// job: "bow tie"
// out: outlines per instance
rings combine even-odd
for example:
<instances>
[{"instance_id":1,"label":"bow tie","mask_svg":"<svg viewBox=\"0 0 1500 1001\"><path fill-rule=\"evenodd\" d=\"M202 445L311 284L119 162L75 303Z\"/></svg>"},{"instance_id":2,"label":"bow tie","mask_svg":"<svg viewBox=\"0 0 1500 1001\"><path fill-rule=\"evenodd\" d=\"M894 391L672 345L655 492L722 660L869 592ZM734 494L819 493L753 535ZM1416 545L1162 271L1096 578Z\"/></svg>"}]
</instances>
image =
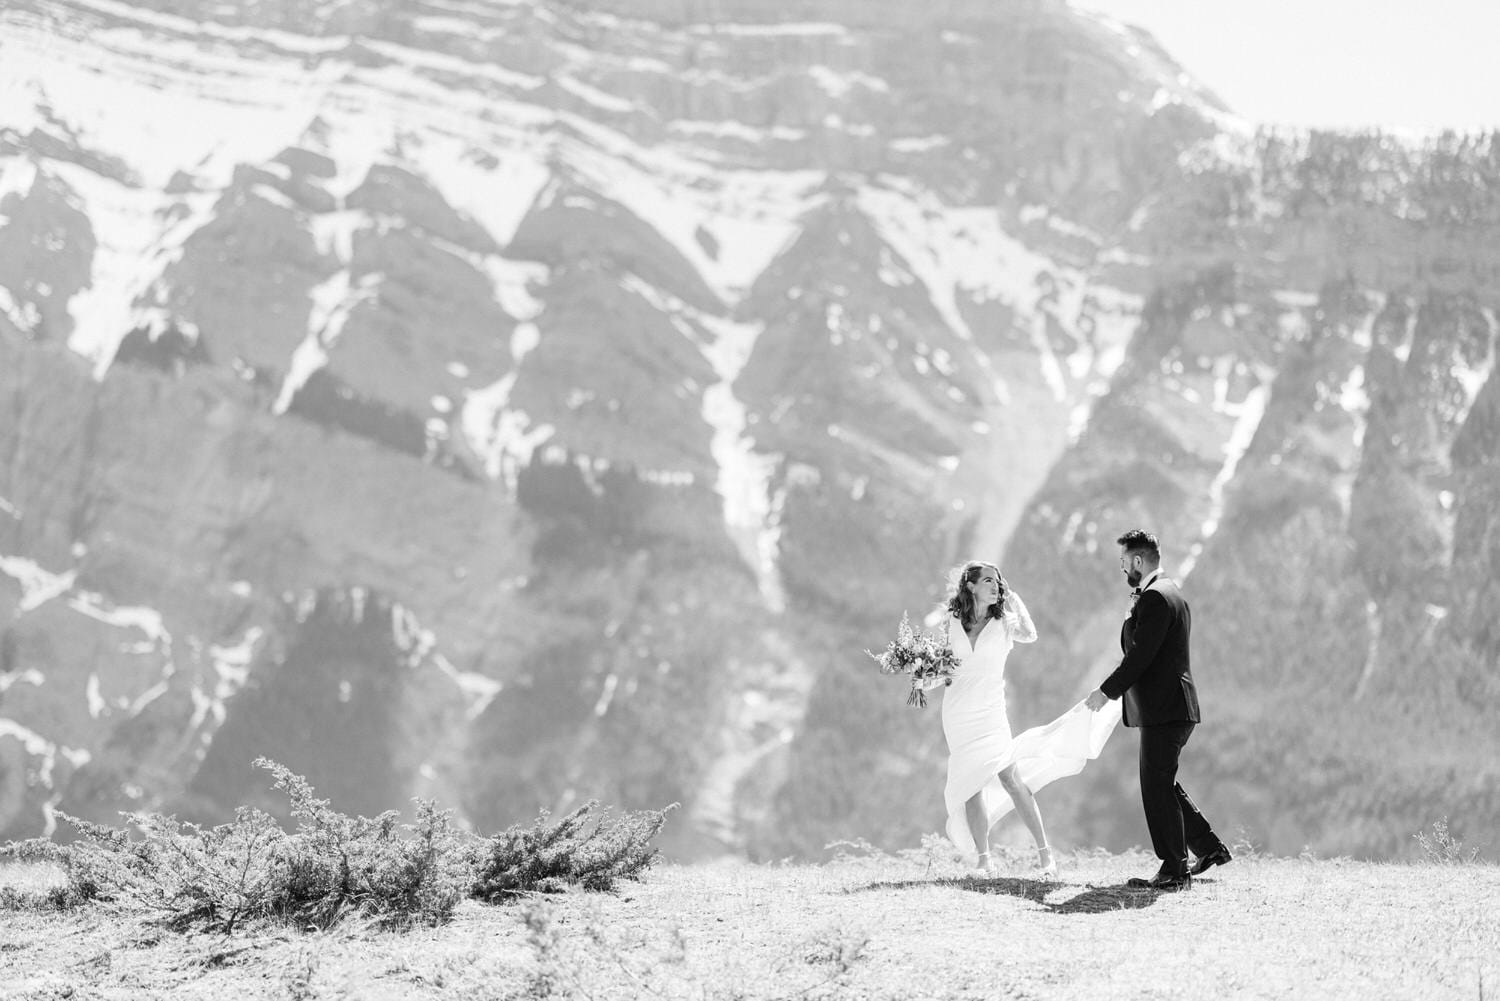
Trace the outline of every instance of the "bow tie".
<instances>
[{"instance_id":1,"label":"bow tie","mask_svg":"<svg viewBox=\"0 0 1500 1001\"><path fill-rule=\"evenodd\" d=\"M1139 597L1142 593L1144 589L1137 587L1131 591L1131 597Z\"/></svg>"}]
</instances>

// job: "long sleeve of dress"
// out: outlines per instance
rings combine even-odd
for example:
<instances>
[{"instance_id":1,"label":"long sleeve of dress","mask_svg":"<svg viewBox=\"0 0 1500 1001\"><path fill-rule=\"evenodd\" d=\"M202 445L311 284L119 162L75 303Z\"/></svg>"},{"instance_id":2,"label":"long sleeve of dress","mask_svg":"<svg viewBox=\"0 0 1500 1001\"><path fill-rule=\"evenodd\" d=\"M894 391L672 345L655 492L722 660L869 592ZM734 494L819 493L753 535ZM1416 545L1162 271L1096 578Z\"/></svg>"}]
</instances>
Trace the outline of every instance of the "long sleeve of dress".
<instances>
[{"instance_id":1,"label":"long sleeve of dress","mask_svg":"<svg viewBox=\"0 0 1500 1001\"><path fill-rule=\"evenodd\" d=\"M1002 617L1014 642L1021 643L1032 643L1038 638L1034 624L1024 603L1017 592L1010 590L1006 597Z\"/></svg>"}]
</instances>

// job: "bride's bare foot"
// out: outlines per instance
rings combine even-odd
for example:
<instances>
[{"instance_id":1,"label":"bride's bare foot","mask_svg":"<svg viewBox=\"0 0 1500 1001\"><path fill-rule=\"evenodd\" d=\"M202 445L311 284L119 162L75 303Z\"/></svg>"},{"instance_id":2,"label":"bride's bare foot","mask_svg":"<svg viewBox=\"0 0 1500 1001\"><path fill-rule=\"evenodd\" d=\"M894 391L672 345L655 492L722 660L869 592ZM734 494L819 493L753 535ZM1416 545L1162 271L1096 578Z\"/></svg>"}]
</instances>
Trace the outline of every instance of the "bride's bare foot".
<instances>
[{"instance_id":1,"label":"bride's bare foot","mask_svg":"<svg viewBox=\"0 0 1500 1001\"><path fill-rule=\"evenodd\" d=\"M1050 845L1044 845L1039 848L1039 875L1046 878L1056 878L1058 870L1054 852Z\"/></svg>"},{"instance_id":2,"label":"bride's bare foot","mask_svg":"<svg viewBox=\"0 0 1500 1001\"><path fill-rule=\"evenodd\" d=\"M986 873L994 873L999 867L988 852L981 852L977 854L976 864L976 868L979 872Z\"/></svg>"}]
</instances>

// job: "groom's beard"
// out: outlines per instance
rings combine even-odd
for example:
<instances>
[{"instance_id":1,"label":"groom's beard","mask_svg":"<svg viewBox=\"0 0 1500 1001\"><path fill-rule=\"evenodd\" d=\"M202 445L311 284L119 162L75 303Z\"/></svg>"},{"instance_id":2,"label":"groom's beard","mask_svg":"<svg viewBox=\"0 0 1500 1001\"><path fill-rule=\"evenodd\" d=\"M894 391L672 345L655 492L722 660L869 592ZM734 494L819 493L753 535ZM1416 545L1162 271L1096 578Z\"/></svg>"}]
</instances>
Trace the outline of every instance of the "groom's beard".
<instances>
[{"instance_id":1,"label":"groom's beard","mask_svg":"<svg viewBox=\"0 0 1500 1001\"><path fill-rule=\"evenodd\" d=\"M1129 586L1133 589L1139 586L1143 576L1141 572L1136 570L1131 570L1126 572L1126 579Z\"/></svg>"}]
</instances>

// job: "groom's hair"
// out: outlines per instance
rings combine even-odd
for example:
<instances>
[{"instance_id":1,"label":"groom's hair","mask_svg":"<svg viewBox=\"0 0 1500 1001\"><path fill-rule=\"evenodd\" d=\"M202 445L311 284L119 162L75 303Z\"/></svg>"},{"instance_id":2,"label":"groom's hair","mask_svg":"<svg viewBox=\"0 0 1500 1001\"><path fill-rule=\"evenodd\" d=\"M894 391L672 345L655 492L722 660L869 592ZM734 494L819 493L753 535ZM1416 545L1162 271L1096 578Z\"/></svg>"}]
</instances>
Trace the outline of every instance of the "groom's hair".
<instances>
[{"instance_id":1,"label":"groom's hair","mask_svg":"<svg viewBox=\"0 0 1500 1001\"><path fill-rule=\"evenodd\" d=\"M1153 561L1160 562L1160 552L1158 540L1154 534L1138 529L1127 531L1116 542L1125 549L1127 553L1140 553L1148 555Z\"/></svg>"}]
</instances>

